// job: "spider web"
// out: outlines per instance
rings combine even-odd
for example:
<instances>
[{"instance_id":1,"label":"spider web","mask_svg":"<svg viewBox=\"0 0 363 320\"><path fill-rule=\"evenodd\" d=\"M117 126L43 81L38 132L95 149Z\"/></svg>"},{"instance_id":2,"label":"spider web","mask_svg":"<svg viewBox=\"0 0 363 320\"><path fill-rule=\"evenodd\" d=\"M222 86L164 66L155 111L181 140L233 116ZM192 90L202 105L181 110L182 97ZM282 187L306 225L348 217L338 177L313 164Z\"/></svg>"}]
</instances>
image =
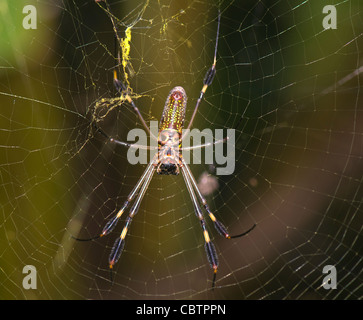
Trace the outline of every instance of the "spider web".
<instances>
[{"instance_id":1,"label":"spider web","mask_svg":"<svg viewBox=\"0 0 363 320\"><path fill-rule=\"evenodd\" d=\"M190 165L213 212L226 226L232 235L239 233L256 223L257 227L244 238L227 240L218 235L211 221L206 221L220 261L215 290L210 290L212 275L204 249L203 235L182 177L161 176L155 175L127 235L125 250L115 268L112 285L108 267L108 255L123 226L124 217L110 236L88 242L77 242L71 236L86 238L99 234L105 224L119 209L145 169L145 165L131 165L127 159L127 148L110 144L91 124L95 122L110 136L126 142L129 130L142 127L137 117L125 103L121 105L113 84L113 70L118 61L115 52L115 33L104 2L86 1L38 1L32 3L38 10L37 30L25 30L22 25L24 1L6 1L1 5L0 74L0 156L1 210L0 289L2 299L146 299L161 298L182 299L362 299L362 224L363 122L361 81L362 77L362 4L358 1L331 1L337 11L337 30L323 30L325 1L220 1L221 21L217 58L217 73L196 115L194 128L235 129L236 160L234 174L216 177L214 165ZM217 24L218 6L206 1L108 1L116 20L123 50L119 78L127 83L132 97L146 121L159 120L168 92L176 85L184 86L188 96L187 122L191 117L205 73L212 64ZM25 290L22 285L24 265L34 265L37 270L37 290ZM337 289L325 289L323 267L331 264L337 269Z\"/></svg>"}]
</instances>

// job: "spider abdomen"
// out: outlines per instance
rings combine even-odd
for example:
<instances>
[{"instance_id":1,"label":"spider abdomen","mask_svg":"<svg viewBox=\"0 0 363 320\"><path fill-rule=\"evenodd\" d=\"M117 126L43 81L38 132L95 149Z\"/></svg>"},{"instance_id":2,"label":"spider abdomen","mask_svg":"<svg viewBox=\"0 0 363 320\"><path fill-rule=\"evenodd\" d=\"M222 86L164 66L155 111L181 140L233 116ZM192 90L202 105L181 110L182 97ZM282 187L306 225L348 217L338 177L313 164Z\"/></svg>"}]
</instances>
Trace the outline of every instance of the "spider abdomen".
<instances>
[{"instance_id":1,"label":"spider abdomen","mask_svg":"<svg viewBox=\"0 0 363 320\"><path fill-rule=\"evenodd\" d=\"M177 131L181 135L184 123L186 106L187 102L187 96L185 91L183 87L177 86L170 91L165 103L160 123L160 131L169 129L173 129Z\"/></svg>"}]
</instances>

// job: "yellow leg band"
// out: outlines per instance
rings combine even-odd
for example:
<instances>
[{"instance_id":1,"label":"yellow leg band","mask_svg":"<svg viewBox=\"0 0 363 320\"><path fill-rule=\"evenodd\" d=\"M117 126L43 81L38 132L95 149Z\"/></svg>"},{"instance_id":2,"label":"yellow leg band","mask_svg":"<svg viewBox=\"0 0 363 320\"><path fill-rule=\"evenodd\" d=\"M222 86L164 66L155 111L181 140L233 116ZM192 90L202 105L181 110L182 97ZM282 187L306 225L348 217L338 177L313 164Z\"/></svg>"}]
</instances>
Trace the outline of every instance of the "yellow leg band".
<instances>
[{"instance_id":1,"label":"yellow leg band","mask_svg":"<svg viewBox=\"0 0 363 320\"><path fill-rule=\"evenodd\" d=\"M124 228L121 234L120 238L123 239L125 238L127 231L127 227L124 227Z\"/></svg>"},{"instance_id":2,"label":"yellow leg band","mask_svg":"<svg viewBox=\"0 0 363 320\"><path fill-rule=\"evenodd\" d=\"M216 220L215 216L211 213L209 215L212 221L215 222Z\"/></svg>"},{"instance_id":3,"label":"yellow leg band","mask_svg":"<svg viewBox=\"0 0 363 320\"><path fill-rule=\"evenodd\" d=\"M206 243L209 243L210 241L209 235L206 229L204 232L204 236Z\"/></svg>"},{"instance_id":4,"label":"yellow leg band","mask_svg":"<svg viewBox=\"0 0 363 320\"><path fill-rule=\"evenodd\" d=\"M118 212L116 217L119 218L120 218L124 211L123 209L120 209L119 212Z\"/></svg>"}]
</instances>

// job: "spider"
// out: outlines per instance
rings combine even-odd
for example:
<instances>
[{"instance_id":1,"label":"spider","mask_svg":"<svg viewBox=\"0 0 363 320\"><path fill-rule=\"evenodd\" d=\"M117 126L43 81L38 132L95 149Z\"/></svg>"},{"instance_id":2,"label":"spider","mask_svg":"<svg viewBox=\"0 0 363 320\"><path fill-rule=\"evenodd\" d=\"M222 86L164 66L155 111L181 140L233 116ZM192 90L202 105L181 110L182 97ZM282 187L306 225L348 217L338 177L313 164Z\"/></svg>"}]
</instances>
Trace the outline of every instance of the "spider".
<instances>
[{"instance_id":1,"label":"spider","mask_svg":"<svg viewBox=\"0 0 363 320\"><path fill-rule=\"evenodd\" d=\"M218 258L214 244L211 242L202 210L203 206L213 223L218 233L228 239L241 237L253 230L256 224L246 231L238 235L231 236L224 225L214 216L209 207L206 200L201 193L198 187L195 179L182 155L182 142L185 136L182 132L184 125L187 97L184 87L176 86L169 93L167 97L160 122L160 130L157 139L158 143L157 152L147 166L144 172L128 196L123 205L111 220L106 223L101 233L93 238L86 239L74 238L80 241L87 241L106 236L112 232L125 211L136 197L127 217L125 224L119 237L115 240L109 256L109 266L112 279L112 270L114 266L119 260L124 248L126 236L132 221L139 209L140 205L155 171L161 175L177 175L181 172L193 204L195 213L199 220L202 228L205 244L204 243L206 253L210 266L213 270L212 290L215 285L217 271L219 263ZM213 63L205 75L202 88L187 129L190 129L197 112L199 106L207 89L211 85L216 73L216 62L218 41L221 15L219 10L218 17L218 21ZM147 131L151 136L150 130L134 102L128 93L126 86L118 79L116 70L114 70L114 77L113 81L116 89L125 99L136 114ZM130 144L111 138L100 128L95 124L96 129L110 142L129 147L133 147ZM111 19L113 26L117 30L114 18L110 11L106 1L107 8L107 12ZM200 147L207 146L202 144Z\"/></svg>"}]
</instances>

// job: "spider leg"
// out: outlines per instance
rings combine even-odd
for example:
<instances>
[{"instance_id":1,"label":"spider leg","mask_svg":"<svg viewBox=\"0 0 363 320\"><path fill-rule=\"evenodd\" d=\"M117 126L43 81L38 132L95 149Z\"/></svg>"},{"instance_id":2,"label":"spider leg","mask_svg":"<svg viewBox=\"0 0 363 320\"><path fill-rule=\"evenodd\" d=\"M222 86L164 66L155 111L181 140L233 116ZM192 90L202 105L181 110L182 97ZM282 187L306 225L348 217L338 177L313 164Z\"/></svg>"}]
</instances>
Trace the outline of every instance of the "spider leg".
<instances>
[{"instance_id":1,"label":"spider leg","mask_svg":"<svg viewBox=\"0 0 363 320\"><path fill-rule=\"evenodd\" d=\"M138 116L140 120L144 127L151 137L157 141L157 137L150 131L150 129L146 123L139 110L129 94L126 85L122 81L117 78L117 72L116 70L117 66L115 66L114 73L113 82L117 92L123 95L131 106L134 111ZM120 57L120 46L121 40L119 34L119 32L115 18L107 1L104 1L106 5L105 9L101 4L100 7L104 9L106 13L109 17L112 23L115 34L115 48L117 48L117 54L118 66L122 65L121 64Z\"/></svg>"},{"instance_id":2,"label":"spider leg","mask_svg":"<svg viewBox=\"0 0 363 320\"><path fill-rule=\"evenodd\" d=\"M102 231L100 234L90 238L83 238L71 237L78 241L89 241L94 240L107 235L113 231L122 215L129 205L141 187L145 180L153 170L154 169L153 165L155 157L154 158L149 164L129 195L121 208L113 218L107 222Z\"/></svg>"},{"instance_id":3,"label":"spider leg","mask_svg":"<svg viewBox=\"0 0 363 320\"><path fill-rule=\"evenodd\" d=\"M194 120L195 117L200 104L207 89L211 84L213 81L214 77L216 73L216 61L218 42L220 23L220 17L221 15L219 10L218 15L218 22L216 39L214 55L213 63L209 70L207 71L203 80L203 86L200 92L200 95L198 99L191 118L188 125L187 129L190 129ZM182 137L182 141L186 134L185 132Z\"/></svg>"},{"instance_id":4,"label":"spider leg","mask_svg":"<svg viewBox=\"0 0 363 320\"><path fill-rule=\"evenodd\" d=\"M112 138L107 134L106 134L104 130L99 127L96 123L93 123L93 125L98 132L106 138L109 142L117 144L128 148L132 148L148 150L156 150L159 148L157 147L147 146L135 144L132 144L125 142Z\"/></svg>"},{"instance_id":5,"label":"spider leg","mask_svg":"<svg viewBox=\"0 0 363 320\"><path fill-rule=\"evenodd\" d=\"M123 94L126 99L133 109L134 111L138 116L142 124L151 137L157 141L157 137L153 134L148 126L145 121L136 105L127 91L127 87L117 78L117 73L115 69L114 72L114 78L113 82L116 89L120 94Z\"/></svg>"},{"instance_id":6,"label":"spider leg","mask_svg":"<svg viewBox=\"0 0 363 320\"><path fill-rule=\"evenodd\" d=\"M246 231L240 234L231 236L228 232L225 226L219 221L216 218L210 210L206 200L205 199L202 195L198 187L195 179L185 161L184 158L180 157L183 165L185 168L186 173L188 176L193 186L197 193L200 200L208 214L210 218L213 222L215 227L219 234L223 236L228 239L236 238L241 237L247 234L251 231L256 227L256 223L250 228Z\"/></svg>"},{"instance_id":7,"label":"spider leg","mask_svg":"<svg viewBox=\"0 0 363 320\"><path fill-rule=\"evenodd\" d=\"M195 213L199 219L202 227L204 236L205 244L205 249L210 266L214 270L212 284L212 289L214 289L216 279L216 275L219 263L215 247L211 241L207 230L205 220L203 216L201 208L198 202L194 191L188 174L186 168L187 164L181 165L181 169L187 188L192 200L194 208Z\"/></svg>"},{"instance_id":8,"label":"spider leg","mask_svg":"<svg viewBox=\"0 0 363 320\"><path fill-rule=\"evenodd\" d=\"M213 143L209 143L198 145L187 147L182 147L178 149L182 151L184 150L186 151L196 149L207 147L213 145L215 145L221 143L225 143L229 138L230 137L226 137L226 138L214 141Z\"/></svg>"},{"instance_id":9,"label":"spider leg","mask_svg":"<svg viewBox=\"0 0 363 320\"><path fill-rule=\"evenodd\" d=\"M155 167L151 161L151 165L146 173L144 182L136 199L135 202L130 210L130 212L120 235L115 241L109 256L109 267L112 273L113 266L118 262L124 248L126 235L131 223L133 218L137 213L139 209L142 200L145 194L153 175L155 171Z\"/></svg>"}]
</instances>

